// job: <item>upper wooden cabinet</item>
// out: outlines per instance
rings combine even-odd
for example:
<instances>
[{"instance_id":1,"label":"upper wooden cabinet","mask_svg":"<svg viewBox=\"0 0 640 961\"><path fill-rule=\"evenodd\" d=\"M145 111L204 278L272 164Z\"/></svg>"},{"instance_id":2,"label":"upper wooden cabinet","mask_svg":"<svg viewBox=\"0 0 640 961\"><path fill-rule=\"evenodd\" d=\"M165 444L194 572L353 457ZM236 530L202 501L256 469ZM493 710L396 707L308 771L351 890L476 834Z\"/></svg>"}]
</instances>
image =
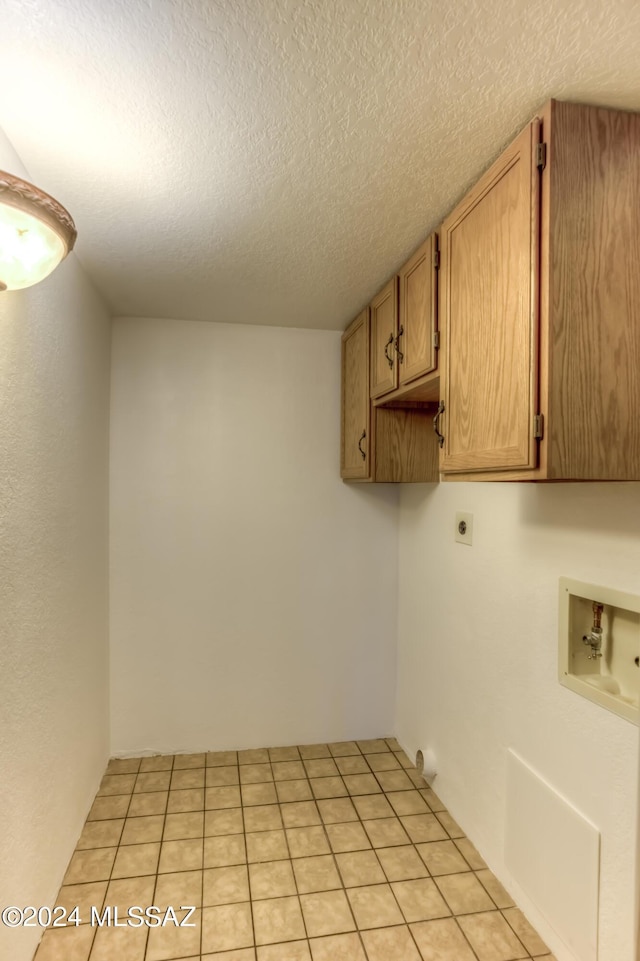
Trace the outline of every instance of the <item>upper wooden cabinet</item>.
<instances>
[{"instance_id":1,"label":"upper wooden cabinet","mask_svg":"<svg viewBox=\"0 0 640 961\"><path fill-rule=\"evenodd\" d=\"M418 249L396 277L392 278L371 303L371 395L377 405L392 405L398 401L438 401L438 385L432 376L437 369L437 237L434 233Z\"/></svg>"},{"instance_id":2,"label":"upper wooden cabinet","mask_svg":"<svg viewBox=\"0 0 640 961\"><path fill-rule=\"evenodd\" d=\"M519 136L445 221L441 229L440 316L443 332L442 399L445 406L438 425L444 437L440 465L446 476L470 480L640 480L640 115L551 101L536 120Z\"/></svg>"},{"instance_id":3,"label":"upper wooden cabinet","mask_svg":"<svg viewBox=\"0 0 640 961\"><path fill-rule=\"evenodd\" d=\"M400 482L419 482L438 480L438 447L432 428L433 410L428 408L416 410L378 409L372 406L369 385L370 369L370 328L369 307L353 321L342 337L341 473L342 479L350 481Z\"/></svg>"}]
</instances>

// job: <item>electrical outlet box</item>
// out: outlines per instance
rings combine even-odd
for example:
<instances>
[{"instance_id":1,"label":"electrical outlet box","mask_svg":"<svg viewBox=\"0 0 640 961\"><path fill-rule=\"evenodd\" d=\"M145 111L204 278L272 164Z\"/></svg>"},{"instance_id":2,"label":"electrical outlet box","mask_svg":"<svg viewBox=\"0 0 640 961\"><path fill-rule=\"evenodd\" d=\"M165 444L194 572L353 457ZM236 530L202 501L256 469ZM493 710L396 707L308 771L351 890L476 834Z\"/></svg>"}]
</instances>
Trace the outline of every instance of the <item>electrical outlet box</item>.
<instances>
[{"instance_id":1,"label":"electrical outlet box","mask_svg":"<svg viewBox=\"0 0 640 961\"><path fill-rule=\"evenodd\" d=\"M581 582L562 577L559 584L559 679L561 684L615 713L636 723L640 723L640 597L612 589Z\"/></svg>"},{"instance_id":2,"label":"electrical outlet box","mask_svg":"<svg viewBox=\"0 0 640 961\"><path fill-rule=\"evenodd\" d=\"M473 514L466 512L456 512L455 519L455 541L472 547L473 523Z\"/></svg>"}]
</instances>

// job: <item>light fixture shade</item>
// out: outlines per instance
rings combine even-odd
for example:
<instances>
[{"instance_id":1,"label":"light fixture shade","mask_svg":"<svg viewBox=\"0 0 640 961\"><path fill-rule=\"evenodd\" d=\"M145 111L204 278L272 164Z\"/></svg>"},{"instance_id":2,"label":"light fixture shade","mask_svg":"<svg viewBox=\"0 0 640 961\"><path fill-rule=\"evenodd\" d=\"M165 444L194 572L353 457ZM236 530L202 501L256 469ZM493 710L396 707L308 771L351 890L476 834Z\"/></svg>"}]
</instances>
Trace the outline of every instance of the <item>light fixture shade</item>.
<instances>
[{"instance_id":1,"label":"light fixture shade","mask_svg":"<svg viewBox=\"0 0 640 961\"><path fill-rule=\"evenodd\" d=\"M53 198L30 183L0 170L0 291L22 289L37 283L49 275L73 247L77 236L75 225L69 213Z\"/></svg>"}]
</instances>

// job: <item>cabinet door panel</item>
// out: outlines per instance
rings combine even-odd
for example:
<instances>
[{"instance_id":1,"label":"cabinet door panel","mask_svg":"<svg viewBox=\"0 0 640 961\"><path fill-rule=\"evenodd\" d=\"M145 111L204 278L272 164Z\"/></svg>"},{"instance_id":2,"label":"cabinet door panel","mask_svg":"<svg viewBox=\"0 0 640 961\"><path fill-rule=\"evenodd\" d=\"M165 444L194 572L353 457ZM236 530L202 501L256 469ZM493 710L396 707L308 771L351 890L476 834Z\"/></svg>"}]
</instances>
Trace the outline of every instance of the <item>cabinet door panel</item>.
<instances>
[{"instance_id":1,"label":"cabinet door panel","mask_svg":"<svg viewBox=\"0 0 640 961\"><path fill-rule=\"evenodd\" d=\"M399 274L399 328L400 333L399 342L401 354L399 358L399 383L403 385L436 369L437 362L433 336L436 329L436 271L434 265L434 257L436 250L436 236L432 235L416 252Z\"/></svg>"},{"instance_id":2,"label":"cabinet door panel","mask_svg":"<svg viewBox=\"0 0 640 961\"><path fill-rule=\"evenodd\" d=\"M440 469L446 471L502 470L535 467L537 451L532 428L537 402L538 270L539 226L539 174L535 156L539 135L539 121L534 121L502 155L468 196L446 220L441 233L443 323L446 349L444 380L444 446Z\"/></svg>"},{"instance_id":3,"label":"cabinet door panel","mask_svg":"<svg viewBox=\"0 0 640 961\"><path fill-rule=\"evenodd\" d=\"M369 395L369 311L367 307L344 333L342 340L342 390L341 477L353 479L366 479L370 476L371 450L370 400Z\"/></svg>"},{"instance_id":4,"label":"cabinet door panel","mask_svg":"<svg viewBox=\"0 0 640 961\"><path fill-rule=\"evenodd\" d=\"M371 302L371 341L372 345L371 362L371 397L377 397L397 387L397 359L394 344L397 331L397 278L394 277Z\"/></svg>"}]
</instances>

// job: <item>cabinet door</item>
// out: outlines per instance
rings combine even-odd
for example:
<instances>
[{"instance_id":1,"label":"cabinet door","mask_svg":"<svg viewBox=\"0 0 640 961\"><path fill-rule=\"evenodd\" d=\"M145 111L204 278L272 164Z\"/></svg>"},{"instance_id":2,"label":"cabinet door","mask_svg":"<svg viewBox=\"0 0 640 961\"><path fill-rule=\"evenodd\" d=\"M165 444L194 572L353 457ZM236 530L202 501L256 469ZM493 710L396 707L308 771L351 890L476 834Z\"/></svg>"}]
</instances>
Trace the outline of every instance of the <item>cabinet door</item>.
<instances>
[{"instance_id":1,"label":"cabinet door","mask_svg":"<svg viewBox=\"0 0 640 961\"><path fill-rule=\"evenodd\" d=\"M372 301L370 306L371 312L371 397L378 397L397 387L398 383L396 350L394 345L397 332L398 304L397 291L397 277L393 277Z\"/></svg>"},{"instance_id":2,"label":"cabinet door","mask_svg":"<svg viewBox=\"0 0 640 961\"><path fill-rule=\"evenodd\" d=\"M406 384L420 376L435 371L437 364L437 354L435 345L437 288L435 260L437 248L437 236L433 233L415 253L399 273L399 318L398 341L399 385Z\"/></svg>"},{"instance_id":3,"label":"cabinet door","mask_svg":"<svg viewBox=\"0 0 640 961\"><path fill-rule=\"evenodd\" d=\"M535 466L537 454L533 420L537 409L538 259L539 242L539 173L536 156L540 125L537 119L518 137L444 223L441 233L441 319L444 336L444 444L440 466L444 472L519 469Z\"/></svg>"},{"instance_id":4,"label":"cabinet door","mask_svg":"<svg viewBox=\"0 0 640 961\"><path fill-rule=\"evenodd\" d=\"M349 479L366 479L370 477L371 451L371 436L369 382L369 308L366 308L354 321L342 336L342 401L341 442L341 477Z\"/></svg>"}]
</instances>

